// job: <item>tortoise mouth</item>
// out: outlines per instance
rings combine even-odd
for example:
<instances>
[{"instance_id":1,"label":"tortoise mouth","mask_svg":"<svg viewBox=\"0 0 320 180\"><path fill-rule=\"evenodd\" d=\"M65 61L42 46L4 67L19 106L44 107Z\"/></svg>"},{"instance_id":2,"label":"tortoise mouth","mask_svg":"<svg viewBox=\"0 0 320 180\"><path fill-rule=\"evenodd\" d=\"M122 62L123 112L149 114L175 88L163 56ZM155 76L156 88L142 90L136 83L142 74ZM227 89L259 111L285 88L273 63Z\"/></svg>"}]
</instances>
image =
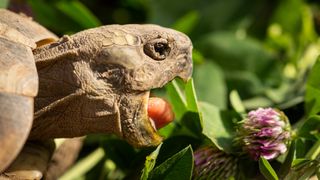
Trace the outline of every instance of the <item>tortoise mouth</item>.
<instances>
[{"instance_id":1,"label":"tortoise mouth","mask_svg":"<svg viewBox=\"0 0 320 180\"><path fill-rule=\"evenodd\" d=\"M150 134L156 133L158 137L159 136L161 136L158 133L158 129L157 129L155 121L149 116L148 109L149 102L151 97L150 96L150 91L147 91L146 95L142 98L144 98L142 105L141 103L141 111L144 111L141 114L143 115L141 125L145 127L146 128L148 132L146 133L152 133ZM160 142L158 143L156 143L156 145L160 144ZM156 140L158 139L153 139Z\"/></svg>"},{"instance_id":2,"label":"tortoise mouth","mask_svg":"<svg viewBox=\"0 0 320 180\"><path fill-rule=\"evenodd\" d=\"M148 106L150 91L146 91L136 94L132 94L127 96L126 100L121 103L129 103L132 110L127 109L123 106L121 106L125 108L120 108L121 113L121 126L123 138L127 140L131 144L136 147L144 147L155 146L161 143L163 138L159 135L155 126L155 125L148 115Z\"/></svg>"}]
</instances>

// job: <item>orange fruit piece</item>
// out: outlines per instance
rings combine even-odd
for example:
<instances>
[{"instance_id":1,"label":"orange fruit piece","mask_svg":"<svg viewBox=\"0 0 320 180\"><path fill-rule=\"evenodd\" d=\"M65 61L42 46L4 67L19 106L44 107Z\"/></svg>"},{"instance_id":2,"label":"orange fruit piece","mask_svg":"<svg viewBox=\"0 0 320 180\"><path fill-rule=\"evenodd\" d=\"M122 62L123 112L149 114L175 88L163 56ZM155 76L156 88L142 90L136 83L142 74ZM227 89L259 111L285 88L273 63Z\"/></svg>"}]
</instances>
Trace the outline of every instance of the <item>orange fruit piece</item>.
<instances>
[{"instance_id":1,"label":"orange fruit piece","mask_svg":"<svg viewBox=\"0 0 320 180\"><path fill-rule=\"evenodd\" d=\"M174 120L174 114L172 110L171 105L165 100L161 98L155 97L151 97L150 99L149 97L148 108L148 116L153 120L155 125L158 130L168 124Z\"/></svg>"}]
</instances>

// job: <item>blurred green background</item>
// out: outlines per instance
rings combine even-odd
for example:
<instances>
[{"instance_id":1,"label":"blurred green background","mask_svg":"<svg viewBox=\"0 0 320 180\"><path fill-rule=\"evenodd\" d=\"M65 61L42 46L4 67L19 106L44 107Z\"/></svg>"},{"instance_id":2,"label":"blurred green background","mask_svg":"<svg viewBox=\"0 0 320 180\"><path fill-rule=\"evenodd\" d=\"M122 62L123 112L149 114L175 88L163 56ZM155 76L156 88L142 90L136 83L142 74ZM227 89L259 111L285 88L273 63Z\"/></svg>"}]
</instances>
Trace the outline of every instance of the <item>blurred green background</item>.
<instances>
[{"instance_id":1,"label":"blurred green background","mask_svg":"<svg viewBox=\"0 0 320 180\"><path fill-rule=\"evenodd\" d=\"M194 46L193 58L194 62L194 72L193 77L198 100L207 102L222 110L230 109L229 93L233 90L237 91L247 109L269 106L277 107L284 110L293 122L297 121L304 115L303 100L306 75L316 60L320 52L320 40L318 36L320 31L320 7L317 1L291 0L262 0L258 1L242 0L118 0L49 0L45 1L39 0L0 0L0 6L5 7L17 12L21 11L33 17L37 21L58 35L71 34L81 30L108 24L151 23L173 28L185 33L192 39ZM77 179L117 179L138 177L146 155L152 151L149 149L137 150L117 138L95 135L87 138L79 159L89 157L93 159L92 163L87 163L81 172L77 174ZM195 140L191 138L183 138L170 135L172 127L180 125L176 123L161 131L165 137L170 137L164 146L169 146L179 141L174 147L170 148L160 157L159 163ZM163 90L159 90L154 93L166 96ZM103 147L104 151L97 150L96 147Z\"/></svg>"}]
</instances>

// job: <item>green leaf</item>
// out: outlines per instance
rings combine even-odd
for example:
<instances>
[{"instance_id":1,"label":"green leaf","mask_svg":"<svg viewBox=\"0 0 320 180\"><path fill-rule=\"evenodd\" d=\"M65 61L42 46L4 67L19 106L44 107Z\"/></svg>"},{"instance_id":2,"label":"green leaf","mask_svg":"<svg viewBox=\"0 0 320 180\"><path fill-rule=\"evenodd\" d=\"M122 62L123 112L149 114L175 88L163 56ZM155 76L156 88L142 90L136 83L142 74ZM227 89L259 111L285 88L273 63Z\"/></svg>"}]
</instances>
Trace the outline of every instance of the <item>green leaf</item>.
<instances>
[{"instance_id":1,"label":"green leaf","mask_svg":"<svg viewBox=\"0 0 320 180\"><path fill-rule=\"evenodd\" d=\"M9 0L0 0L0 8L7 8L8 4L9 4Z\"/></svg>"},{"instance_id":2,"label":"green leaf","mask_svg":"<svg viewBox=\"0 0 320 180\"><path fill-rule=\"evenodd\" d=\"M292 167L299 169L308 164L312 161L309 160L304 158L298 158L300 159L295 159L292 163Z\"/></svg>"},{"instance_id":3,"label":"green leaf","mask_svg":"<svg viewBox=\"0 0 320 180\"><path fill-rule=\"evenodd\" d=\"M185 92L186 96L187 106L188 110L194 112L198 112L198 105L197 98L194 86L193 79L190 79L187 83L185 87Z\"/></svg>"},{"instance_id":4,"label":"green leaf","mask_svg":"<svg viewBox=\"0 0 320 180\"><path fill-rule=\"evenodd\" d=\"M73 33L83 29L85 29L79 25L79 24L63 14L60 10L57 9L54 3L58 1L52 1L32 0L27 0L28 4L30 5L35 16L36 21L47 28L48 28L56 33L64 34L69 33Z\"/></svg>"},{"instance_id":5,"label":"green leaf","mask_svg":"<svg viewBox=\"0 0 320 180\"><path fill-rule=\"evenodd\" d=\"M197 94L198 100L201 101L205 101L210 103L220 108L221 109L225 109L227 104L227 99L226 97L227 93L227 89L225 79L223 72L219 66L212 62L208 61L204 63L199 65L195 65L193 76L195 87Z\"/></svg>"},{"instance_id":6,"label":"green leaf","mask_svg":"<svg viewBox=\"0 0 320 180\"><path fill-rule=\"evenodd\" d=\"M270 164L265 158L261 157L260 156L259 163L259 167L260 171L267 180L277 180L279 179L276 173Z\"/></svg>"},{"instance_id":7,"label":"green leaf","mask_svg":"<svg viewBox=\"0 0 320 180\"><path fill-rule=\"evenodd\" d=\"M80 1L74 0L70 0L72 1L59 1L56 3L56 7L65 14L79 24L84 28L89 28L96 27L101 25L101 23L88 8L86 8Z\"/></svg>"},{"instance_id":8,"label":"green leaf","mask_svg":"<svg viewBox=\"0 0 320 180\"><path fill-rule=\"evenodd\" d=\"M194 66L195 65L204 63L205 59L201 53L202 52L197 51L199 50L193 49L192 54L192 58ZM195 70L198 68L193 69Z\"/></svg>"},{"instance_id":9,"label":"green leaf","mask_svg":"<svg viewBox=\"0 0 320 180\"><path fill-rule=\"evenodd\" d=\"M298 135L299 137L303 137L312 140L317 140L317 136L319 136L320 134L320 116L312 116L304 122L300 128L298 128Z\"/></svg>"},{"instance_id":10,"label":"green leaf","mask_svg":"<svg viewBox=\"0 0 320 180\"><path fill-rule=\"evenodd\" d=\"M313 41L317 40L317 33L315 30L314 23L314 19L312 11L312 7L308 6L303 4L300 8L301 8L302 26L302 31L301 36L302 42L301 44L307 43L309 41ZM300 2L304 2L302 1L300 0Z\"/></svg>"},{"instance_id":11,"label":"green leaf","mask_svg":"<svg viewBox=\"0 0 320 180\"><path fill-rule=\"evenodd\" d=\"M174 80L166 85L166 89L170 103L172 106L173 110L175 113L175 117L178 119L180 119L187 110L187 104L183 93L176 80Z\"/></svg>"},{"instance_id":12,"label":"green leaf","mask_svg":"<svg viewBox=\"0 0 320 180\"><path fill-rule=\"evenodd\" d=\"M127 169L125 168L130 168L130 164L133 160L133 158L136 154L136 152L134 148L129 144L125 141L121 140L117 138L111 137L106 137L106 139L100 140L100 145L103 147L106 154L109 159L116 163L118 168Z\"/></svg>"},{"instance_id":13,"label":"green leaf","mask_svg":"<svg viewBox=\"0 0 320 180\"><path fill-rule=\"evenodd\" d=\"M161 148L161 150L157 158L157 162L156 166L160 165L171 157L179 152L191 144L195 144L199 143L199 139L191 136L179 135L174 135L167 139L165 139Z\"/></svg>"},{"instance_id":14,"label":"green leaf","mask_svg":"<svg viewBox=\"0 0 320 180\"><path fill-rule=\"evenodd\" d=\"M215 106L208 103L202 102L198 105L200 105L200 112L202 113L203 133L206 136L216 145L219 149L229 153L232 152L234 134L235 132L235 122L239 120L239 115L231 111L221 111L216 107Z\"/></svg>"},{"instance_id":15,"label":"green leaf","mask_svg":"<svg viewBox=\"0 0 320 180\"><path fill-rule=\"evenodd\" d=\"M303 171L302 176L299 177L298 180L309 180L310 177L316 172L316 168L318 168L314 165L311 166L307 168Z\"/></svg>"},{"instance_id":16,"label":"green leaf","mask_svg":"<svg viewBox=\"0 0 320 180\"><path fill-rule=\"evenodd\" d=\"M188 128L192 133L191 135L195 137L196 138L201 136L202 130L202 120L199 113L196 113L194 112L189 111L185 113L181 120L181 125L184 127Z\"/></svg>"},{"instance_id":17,"label":"green leaf","mask_svg":"<svg viewBox=\"0 0 320 180\"><path fill-rule=\"evenodd\" d=\"M191 146L188 146L176 154L174 155L158 166L152 171L151 172L149 178L151 180L164 180L162 179L171 180L176 180L179 176L179 179L184 179L186 180L191 179L193 168L193 154Z\"/></svg>"},{"instance_id":18,"label":"green leaf","mask_svg":"<svg viewBox=\"0 0 320 180\"><path fill-rule=\"evenodd\" d=\"M90 170L103 158L105 154L103 149L102 148L98 148L93 152L75 164L75 165L59 178L61 180L69 180L76 179L87 173Z\"/></svg>"},{"instance_id":19,"label":"green leaf","mask_svg":"<svg viewBox=\"0 0 320 180\"><path fill-rule=\"evenodd\" d=\"M320 72L320 59L318 59L314 65L308 77L306 86L305 103L306 114L310 116L313 115L318 114L316 113L320 112L320 80L319 76Z\"/></svg>"},{"instance_id":20,"label":"green leaf","mask_svg":"<svg viewBox=\"0 0 320 180\"><path fill-rule=\"evenodd\" d=\"M272 16L273 16L271 20L273 24L274 23L281 24L283 31L292 33L293 35L297 34L301 30L299 25L301 24L301 10L303 5L303 1L301 0L292 1L290 0L282 0L284 1L280 1ZM287 12L291 11L293 10L297 13L292 13L288 14ZM296 38L298 37L293 37Z\"/></svg>"},{"instance_id":21,"label":"green leaf","mask_svg":"<svg viewBox=\"0 0 320 180\"><path fill-rule=\"evenodd\" d=\"M244 26L248 26L251 21L248 21L247 17L250 16L250 13L255 11L257 7L255 6L264 7L268 4L253 2L248 5L245 1L233 0L229 0L228 2L222 1L212 1L208 0L204 1L186 0L182 2L181 1L163 0L151 0L149 1L143 1L146 2L150 2L149 6L150 16L149 16L151 23L160 24L166 26L170 26L183 17L185 17L187 13L195 11L199 14L199 18L197 20L196 28L193 29L192 34L196 37L202 36L208 32L217 31L226 29L245 28ZM259 20L261 24L262 17ZM245 7L246 11L242 11Z\"/></svg>"},{"instance_id":22,"label":"green leaf","mask_svg":"<svg viewBox=\"0 0 320 180\"><path fill-rule=\"evenodd\" d=\"M292 169L290 170L288 174L284 179L287 180L297 180L306 175L306 171L309 175L308 169L314 169L312 161L305 159L295 159L292 163Z\"/></svg>"},{"instance_id":23,"label":"green leaf","mask_svg":"<svg viewBox=\"0 0 320 180\"><path fill-rule=\"evenodd\" d=\"M234 73L229 70L240 71L248 71L252 72L260 77L264 77L268 74L262 74L271 70L268 65L274 64L276 62L272 58L272 54L265 50L260 42L254 39L250 38L240 38L236 36L234 32L221 32L216 32L206 35L199 43L198 49L202 51L206 57L212 58L215 62L223 68L223 70L228 71L229 75L230 74Z\"/></svg>"},{"instance_id":24,"label":"green leaf","mask_svg":"<svg viewBox=\"0 0 320 180\"><path fill-rule=\"evenodd\" d=\"M164 136L164 139L168 138L172 133L174 130L176 126L176 123L172 122L158 130L158 132L163 138Z\"/></svg>"},{"instance_id":25,"label":"green leaf","mask_svg":"<svg viewBox=\"0 0 320 180\"><path fill-rule=\"evenodd\" d=\"M296 141L296 158L305 158L305 156L309 150L312 146L313 144L311 140L308 140L302 137L301 138L297 138Z\"/></svg>"},{"instance_id":26,"label":"green leaf","mask_svg":"<svg viewBox=\"0 0 320 180\"><path fill-rule=\"evenodd\" d=\"M147 180L149 176L149 174L153 169L155 165L157 157L158 157L159 152L162 145L162 142L150 155L146 157L144 169L142 170L142 174L140 178L142 180Z\"/></svg>"},{"instance_id":27,"label":"green leaf","mask_svg":"<svg viewBox=\"0 0 320 180\"><path fill-rule=\"evenodd\" d=\"M315 160L320 154L320 138L312 147L308 152L305 157L308 159L313 160Z\"/></svg>"},{"instance_id":28,"label":"green leaf","mask_svg":"<svg viewBox=\"0 0 320 180\"><path fill-rule=\"evenodd\" d=\"M199 14L198 12L193 10L187 13L179 19L177 20L173 26L173 28L177 30L186 33L184 34L189 34L196 26L199 18Z\"/></svg>"},{"instance_id":29,"label":"green leaf","mask_svg":"<svg viewBox=\"0 0 320 180\"><path fill-rule=\"evenodd\" d=\"M280 173L279 175L282 180L289 172L291 168L293 160L294 160L296 151L296 142L295 140L291 142L289 150L287 154L284 162L281 166L280 169Z\"/></svg>"},{"instance_id":30,"label":"green leaf","mask_svg":"<svg viewBox=\"0 0 320 180\"><path fill-rule=\"evenodd\" d=\"M179 121L182 126L178 126L172 134L178 135L176 134L183 135L190 135L195 137L201 134L202 129L201 120L201 114L198 112L199 110L197 98L193 82L193 79L191 79L185 84L180 81L174 80L170 84L166 86L169 99L172 104L173 111L175 112L176 117ZM184 97L183 92L186 92Z\"/></svg>"},{"instance_id":31,"label":"green leaf","mask_svg":"<svg viewBox=\"0 0 320 180\"><path fill-rule=\"evenodd\" d=\"M235 110L237 112L240 114L242 114L246 112L245 108L237 91L236 90L232 90L230 94L230 101L232 106Z\"/></svg>"},{"instance_id":32,"label":"green leaf","mask_svg":"<svg viewBox=\"0 0 320 180\"><path fill-rule=\"evenodd\" d=\"M221 67L225 75L227 83L229 89L235 89L239 92L240 96L244 99L259 95L264 95L266 87L276 87L280 85L282 77L281 70L282 64L275 60L274 56L264 48L261 42L251 38L239 38L234 32L214 32L203 37L195 46L198 46L198 50L202 52L204 56L211 59Z\"/></svg>"}]
</instances>

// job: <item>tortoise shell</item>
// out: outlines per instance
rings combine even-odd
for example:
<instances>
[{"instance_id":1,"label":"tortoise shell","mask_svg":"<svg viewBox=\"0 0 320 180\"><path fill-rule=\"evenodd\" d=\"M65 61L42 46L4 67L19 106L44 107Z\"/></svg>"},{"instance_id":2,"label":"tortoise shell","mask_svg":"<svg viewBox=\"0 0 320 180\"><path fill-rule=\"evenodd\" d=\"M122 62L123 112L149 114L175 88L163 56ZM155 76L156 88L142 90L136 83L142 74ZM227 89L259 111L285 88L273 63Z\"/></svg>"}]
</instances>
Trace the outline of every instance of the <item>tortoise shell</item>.
<instances>
[{"instance_id":1,"label":"tortoise shell","mask_svg":"<svg viewBox=\"0 0 320 180\"><path fill-rule=\"evenodd\" d=\"M55 35L35 22L30 18L23 15L19 15L4 9L0 9L0 78L0 143L2 147L0 153L0 172L2 172L18 154L25 143L31 128L33 119L34 99L38 91L38 77L34 57L32 51L39 46L52 42L58 39Z\"/></svg>"}]
</instances>

